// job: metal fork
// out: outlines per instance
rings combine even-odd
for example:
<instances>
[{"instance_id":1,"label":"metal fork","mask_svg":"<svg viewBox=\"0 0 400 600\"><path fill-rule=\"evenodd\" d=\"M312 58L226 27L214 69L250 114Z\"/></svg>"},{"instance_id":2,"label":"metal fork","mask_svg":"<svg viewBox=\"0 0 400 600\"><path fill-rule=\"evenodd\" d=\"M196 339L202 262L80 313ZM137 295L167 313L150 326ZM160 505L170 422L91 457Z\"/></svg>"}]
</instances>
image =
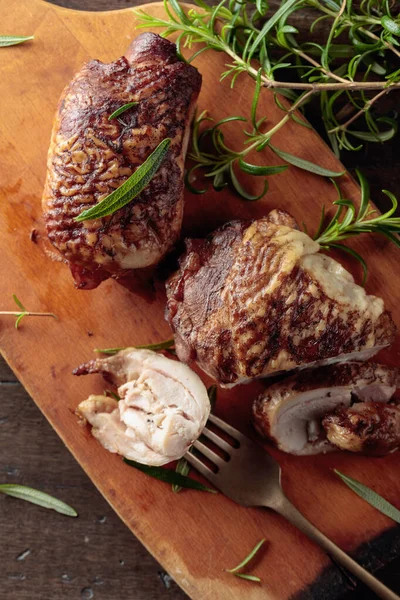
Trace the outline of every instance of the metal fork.
<instances>
[{"instance_id":1,"label":"metal fork","mask_svg":"<svg viewBox=\"0 0 400 600\"><path fill-rule=\"evenodd\" d=\"M241 505L249 507L257 506L271 508L284 517L324 549L334 559L369 587L381 598L385 600L400 600L399 596L388 588L345 553L303 516L287 498L284 493L281 486L281 470L279 464L265 451L237 430L214 415L210 415L209 421L226 433L238 443L236 448L206 427L201 433L228 455L228 461L222 458L203 443L198 440L193 444L194 448L213 463L218 470L214 472L192 453L188 453L184 456L190 464L229 498Z\"/></svg>"}]
</instances>

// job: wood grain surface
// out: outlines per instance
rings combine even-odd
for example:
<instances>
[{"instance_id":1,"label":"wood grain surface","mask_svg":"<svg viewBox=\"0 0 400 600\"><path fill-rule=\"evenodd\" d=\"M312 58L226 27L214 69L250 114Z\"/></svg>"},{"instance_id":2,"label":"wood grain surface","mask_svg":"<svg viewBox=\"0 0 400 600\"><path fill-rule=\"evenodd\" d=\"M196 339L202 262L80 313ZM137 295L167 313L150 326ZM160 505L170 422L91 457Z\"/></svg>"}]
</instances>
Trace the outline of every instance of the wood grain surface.
<instances>
[{"instance_id":1,"label":"wood grain surface","mask_svg":"<svg viewBox=\"0 0 400 600\"><path fill-rule=\"evenodd\" d=\"M131 528L178 579L192 597L241 598L283 598L312 584L330 564L326 557L278 517L267 512L240 510L222 497L210 498L187 492L177 498L160 492L161 485L123 467L117 457L108 456L78 428L71 410L90 391L101 388L100 380L74 381L69 372L79 362L89 357L94 346L155 341L169 332L162 318L162 297L155 301L133 295L109 281L92 293L75 292L64 265L50 262L42 247L28 244L31 227L41 228L39 202L52 114L62 87L82 61L94 56L107 61L123 53L134 24L117 14L97 16L54 11L47 5L22 0L9 3L1 20L11 33L18 28L36 30L36 44L6 51L5 83L9 92L2 100L1 114L8 114L0 129L2 144L0 183L2 192L1 259L4 266L0 289L3 300L16 292L30 309L53 310L60 316L60 322L26 321L20 332L15 332L12 321L1 321L0 346L36 401L89 474ZM336 466L372 484L394 502L399 496L394 457L379 461L337 456L294 461L284 456L286 489L300 509L345 549L356 550L363 542L370 544L365 561L372 562L378 548L369 542L392 524L353 497L330 476L329 467ZM188 195L185 227L188 232L199 230L199 210L203 220L202 231L232 216L260 214L279 202L303 219L306 212L315 224L321 197L332 198L331 187L320 179L294 171L290 186L280 178L271 179L271 195L256 207L242 204L237 200L211 196L202 200ZM58 541L51 547L60 529L70 530L73 539L68 545L69 555L79 555L96 567L96 554L89 551L90 537L77 519L72 523L46 512L40 549L45 564L55 566ZM397 253L383 243L368 241L361 243L374 273L369 282L369 290L383 295L392 311L396 308L396 274ZM222 574L222 568L243 555L243 548L258 540L261 530L270 541L266 555L257 568L264 581L260 589ZM14 412L2 449L11 449L27 414L26 461L36 459L50 475L58 470L56 460L48 465L33 421L29 422L29 405L21 398L19 412ZM323 162L325 166L335 166L335 160L316 136L307 140L304 128L298 137L291 131L276 141L284 148ZM90 568L80 590L83 597L123 598L111 585L119 579L108 543L115 548L110 536L106 545L99 536L93 543L96 552L105 544L104 556L108 557L108 595L101 596L103 589ZM219 413L245 429L249 405L243 400L251 388L223 394ZM41 486L52 492L65 481L72 494L62 498L76 506L82 515L91 514L92 504L76 505L84 490L75 489L67 469L64 480L41 475ZM40 583L28 588L19 565L33 557L30 553L20 560L14 572L8 572L9 592L5 597L25 597L17 590L40 590ZM221 92L206 81L199 107L216 106L216 118L222 116L218 102ZM2 504L25 519L35 519L38 509L7 499ZM76 597L77 588L68 596L66 577L47 596L41 588L38 597ZM384 357L391 364L398 362L398 346ZM274 106L265 94L264 107L274 120ZM347 194L354 197L357 191L351 180L345 182ZM335 585L341 586L339 570L332 569ZM146 595L135 589L135 597L152 598L152 590ZM14 481L18 475L11 466L7 477ZM48 581L49 568L43 571L42 581ZM246 85L242 86L243 101L246 105ZM309 597L320 598L316 587ZM204 74L209 65L199 63ZM35 484L21 477L17 482ZM31 451L36 438L36 452Z\"/></svg>"}]
</instances>

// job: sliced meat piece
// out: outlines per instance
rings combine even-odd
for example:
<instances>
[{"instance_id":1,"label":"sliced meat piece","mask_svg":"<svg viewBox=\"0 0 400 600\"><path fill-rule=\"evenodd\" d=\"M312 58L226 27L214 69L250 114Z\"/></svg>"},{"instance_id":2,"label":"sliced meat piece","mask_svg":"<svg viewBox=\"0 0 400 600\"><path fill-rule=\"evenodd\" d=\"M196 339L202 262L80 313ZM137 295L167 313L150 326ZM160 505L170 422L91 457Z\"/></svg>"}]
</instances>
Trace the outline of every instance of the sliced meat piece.
<instances>
[{"instance_id":1,"label":"sliced meat piece","mask_svg":"<svg viewBox=\"0 0 400 600\"><path fill-rule=\"evenodd\" d=\"M92 425L92 433L108 451L120 454L129 459L149 465L162 465L182 457L191 445L200 435L209 416L210 406L207 390L198 376L187 366L151 351L128 348L109 358L95 360L78 368L74 374L103 373L118 389L119 401L101 396L92 396L79 404L77 411L78 416Z\"/></svg>"},{"instance_id":2,"label":"sliced meat piece","mask_svg":"<svg viewBox=\"0 0 400 600\"><path fill-rule=\"evenodd\" d=\"M399 444L399 429L400 407L387 404L400 384L399 369L373 363L359 363L355 362L327 366L313 370L307 369L267 388L253 403L253 422L258 432L272 441L277 447L286 452L299 455L315 454L340 448L370 454L385 454L397 448Z\"/></svg>"},{"instance_id":3,"label":"sliced meat piece","mask_svg":"<svg viewBox=\"0 0 400 600\"><path fill-rule=\"evenodd\" d=\"M293 218L282 211L273 211L268 217L253 222L235 221L217 230L204 240L187 240L185 253L180 260L180 269L167 281L167 319L173 329L178 357L184 362L195 360L202 369L222 385L227 387L253 379L302 368L327 364L345 360L365 360L393 342L396 328L381 299L367 294L363 288L355 284L352 276L337 261L319 252L319 245L307 235L297 229Z\"/></svg>"},{"instance_id":4,"label":"sliced meat piece","mask_svg":"<svg viewBox=\"0 0 400 600\"><path fill-rule=\"evenodd\" d=\"M144 33L133 41L125 57L107 65L95 59L83 66L62 94L54 124L48 158L47 178L42 203L48 235L51 242L68 262L77 287L83 289L91 289L110 276L118 278L131 270L154 266L173 247L180 234L183 211L183 172L191 121L201 85L201 77L196 69L178 58L175 44L152 33ZM172 142L161 166L147 187L131 202L112 215L99 219L76 223L73 218L103 199L126 180L145 160L164 138L171 138ZM130 102L139 103L110 122L108 118L117 109Z\"/></svg>"},{"instance_id":5,"label":"sliced meat piece","mask_svg":"<svg viewBox=\"0 0 400 600\"><path fill-rule=\"evenodd\" d=\"M384 404L380 402L368 402L364 403L357 403L347 409L343 406L337 407L333 413L328 413L321 422L330 443L340 449L363 454L377 456L383 456L399 449L400 445L400 406L392 404Z\"/></svg>"}]
</instances>

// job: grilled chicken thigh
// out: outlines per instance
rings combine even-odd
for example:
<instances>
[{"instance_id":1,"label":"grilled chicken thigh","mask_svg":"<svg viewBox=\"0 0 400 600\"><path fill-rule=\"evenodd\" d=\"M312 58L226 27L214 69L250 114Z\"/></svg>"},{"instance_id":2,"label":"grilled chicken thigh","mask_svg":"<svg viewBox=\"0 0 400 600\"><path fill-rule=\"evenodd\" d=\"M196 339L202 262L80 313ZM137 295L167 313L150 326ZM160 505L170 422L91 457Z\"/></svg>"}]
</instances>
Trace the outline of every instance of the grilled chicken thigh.
<instances>
[{"instance_id":1,"label":"grilled chicken thigh","mask_svg":"<svg viewBox=\"0 0 400 600\"><path fill-rule=\"evenodd\" d=\"M319 253L319 245L303 232L299 231L293 218L285 212L273 211L268 217L252 222L235 221L223 226L204 240L187 240L185 253L180 260L180 268L167 282L167 318L175 334L175 344L178 357L184 362L196 361L203 370L224 386L230 386L250 380L300 368L327 364L345 360L366 360L394 340L395 326L381 299L366 294L363 288L355 284L352 276L337 262L328 256Z\"/></svg>"},{"instance_id":2,"label":"grilled chicken thigh","mask_svg":"<svg viewBox=\"0 0 400 600\"><path fill-rule=\"evenodd\" d=\"M132 269L138 269L155 265L173 246L180 234L183 210L183 172L190 125L201 84L201 76L195 68L178 59L175 45L153 33L144 33L133 41L125 56L110 64L94 60L83 66L62 94L54 124L48 158L47 178L43 198L43 208L49 239L68 263L78 288L91 289L110 276L117 278ZM160 168L146 189L129 204L112 215L99 219L75 223L74 217L99 202L125 181L145 160L164 138L171 138L171 145ZM139 103L111 121L107 119L117 109L130 102Z\"/></svg>"},{"instance_id":3,"label":"grilled chicken thigh","mask_svg":"<svg viewBox=\"0 0 400 600\"><path fill-rule=\"evenodd\" d=\"M388 403L396 390L400 385L400 373L398 369L379 364L354 362L327 366L311 370L307 369L267 388L253 403L253 423L260 434L269 438L283 451L299 455L315 454L339 449L373 455L384 455L396 450L400 445L400 406Z\"/></svg>"},{"instance_id":4,"label":"grilled chicken thigh","mask_svg":"<svg viewBox=\"0 0 400 600\"><path fill-rule=\"evenodd\" d=\"M92 425L92 433L108 451L120 454L127 458L149 465L162 465L182 457L191 445L199 436L209 416L210 404L206 388L198 376L187 366L151 351L128 348L109 358L95 360L78 368L74 374L101 373L118 388L119 401L109 397L92 395L78 405L77 414Z\"/></svg>"},{"instance_id":5,"label":"grilled chicken thigh","mask_svg":"<svg viewBox=\"0 0 400 600\"><path fill-rule=\"evenodd\" d=\"M366 402L355 404L347 409L341 405L332 413L327 414L322 421L322 426L326 433L328 441L339 449L375 456L382 456L398 450L400 446L400 407L396 404L383 404L379 402Z\"/></svg>"}]
</instances>

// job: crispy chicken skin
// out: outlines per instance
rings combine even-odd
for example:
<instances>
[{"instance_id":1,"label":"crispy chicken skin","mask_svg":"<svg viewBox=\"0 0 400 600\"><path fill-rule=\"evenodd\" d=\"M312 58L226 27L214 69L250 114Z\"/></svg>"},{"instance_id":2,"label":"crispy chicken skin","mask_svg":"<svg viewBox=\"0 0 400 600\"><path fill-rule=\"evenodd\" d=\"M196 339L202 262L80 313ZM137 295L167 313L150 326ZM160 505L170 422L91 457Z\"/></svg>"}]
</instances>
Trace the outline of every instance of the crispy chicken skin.
<instances>
[{"instance_id":1,"label":"crispy chicken skin","mask_svg":"<svg viewBox=\"0 0 400 600\"><path fill-rule=\"evenodd\" d=\"M343 450L375 456L383 456L399 449L400 445L400 406L393 404L388 405L378 402L369 402L365 403L357 403L347 409L341 405L334 412L327 415L322 421L322 425L327 434L327 438L331 444Z\"/></svg>"},{"instance_id":2,"label":"crispy chicken skin","mask_svg":"<svg viewBox=\"0 0 400 600\"><path fill-rule=\"evenodd\" d=\"M352 359L365 360L394 340L395 326L381 299L367 295L363 288L355 284L352 276L334 259L319 253L319 245L298 229L293 218L282 211L272 211L268 217L252 222L237 221L229 223L213 233L206 240L186 240L186 251L180 260L180 267L167 282L167 318L175 334L176 351L182 362L197 361L200 367L222 385L229 386L291 370Z\"/></svg>"},{"instance_id":3,"label":"crispy chicken skin","mask_svg":"<svg viewBox=\"0 0 400 600\"><path fill-rule=\"evenodd\" d=\"M47 175L42 204L49 239L68 263L78 288L91 289L110 276L117 278L132 269L138 269L156 265L173 246L180 234L183 210L183 171L191 120L201 85L201 77L196 69L178 59L175 44L152 33L145 33L138 36L131 44L125 56L107 65L95 59L84 65L63 92L55 119L48 156ZM160 168L146 189L131 202L110 217L77 223L74 217L99 202L120 185L140 166L161 141L168 137L173 141ZM110 122L107 118L118 108L129 102L139 103Z\"/></svg>"},{"instance_id":4,"label":"crispy chicken skin","mask_svg":"<svg viewBox=\"0 0 400 600\"><path fill-rule=\"evenodd\" d=\"M257 430L261 435L269 438L277 447L286 452L301 455L315 454L339 449L379 456L390 453L400 446L400 407L395 404L388 404L396 390L400 385L400 375L398 369L374 363L355 362L331 365L315 369L307 369L267 388L253 403L253 422Z\"/></svg>"}]
</instances>

